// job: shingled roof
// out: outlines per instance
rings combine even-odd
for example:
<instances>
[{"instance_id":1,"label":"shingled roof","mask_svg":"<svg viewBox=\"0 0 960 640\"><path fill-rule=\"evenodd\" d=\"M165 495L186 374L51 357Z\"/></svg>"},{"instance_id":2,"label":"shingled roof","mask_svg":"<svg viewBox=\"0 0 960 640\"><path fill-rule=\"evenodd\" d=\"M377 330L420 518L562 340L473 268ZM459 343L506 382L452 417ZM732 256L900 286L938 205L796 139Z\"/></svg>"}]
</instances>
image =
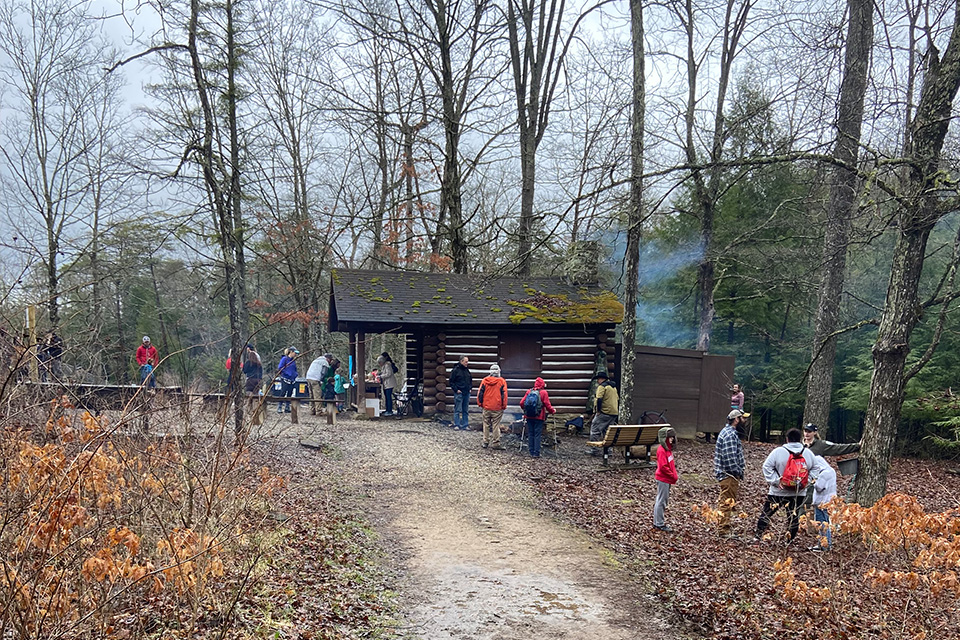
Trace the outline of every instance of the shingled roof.
<instances>
[{"instance_id":1,"label":"shingled roof","mask_svg":"<svg viewBox=\"0 0 960 640\"><path fill-rule=\"evenodd\" d=\"M559 278L490 277L485 275L338 269L331 273L330 330L343 331L358 323L387 325L400 329L406 325L426 325L430 324L517 327L570 324L577 325L613 325L622 321L623 307L612 292L593 286L572 285Z\"/></svg>"}]
</instances>

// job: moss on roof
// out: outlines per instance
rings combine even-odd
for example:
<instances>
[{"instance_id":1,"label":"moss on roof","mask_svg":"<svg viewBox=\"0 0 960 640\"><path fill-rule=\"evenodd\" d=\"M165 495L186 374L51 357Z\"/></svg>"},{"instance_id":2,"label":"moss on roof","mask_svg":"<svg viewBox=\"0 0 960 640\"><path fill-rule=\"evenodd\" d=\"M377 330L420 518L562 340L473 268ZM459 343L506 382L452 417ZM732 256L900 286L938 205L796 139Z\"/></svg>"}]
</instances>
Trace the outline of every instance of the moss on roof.
<instances>
[{"instance_id":1,"label":"moss on roof","mask_svg":"<svg viewBox=\"0 0 960 640\"><path fill-rule=\"evenodd\" d=\"M580 300L571 300L568 295L562 294L552 295L537 291L527 298L507 301L514 309L509 318L512 323L519 324L526 319L535 319L544 323L562 323L573 324L596 323L618 323L622 321L624 309L614 293L608 292L592 295L581 289Z\"/></svg>"},{"instance_id":2,"label":"moss on roof","mask_svg":"<svg viewBox=\"0 0 960 640\"><path fill-rule=\"evenodd\" d=\"M559 324L615 324L622 321L623 308L613 293L596 287L573 286L559 278L493 278L480 275L427 273L403 271L334 270L331 276L334 307L339 322L393 322L406 320L416 323L488 324L497 325L542 323ZM409 317L421 312L430 313L426 306L435 307L429 320Z\"/></svg>"}]
</instances>

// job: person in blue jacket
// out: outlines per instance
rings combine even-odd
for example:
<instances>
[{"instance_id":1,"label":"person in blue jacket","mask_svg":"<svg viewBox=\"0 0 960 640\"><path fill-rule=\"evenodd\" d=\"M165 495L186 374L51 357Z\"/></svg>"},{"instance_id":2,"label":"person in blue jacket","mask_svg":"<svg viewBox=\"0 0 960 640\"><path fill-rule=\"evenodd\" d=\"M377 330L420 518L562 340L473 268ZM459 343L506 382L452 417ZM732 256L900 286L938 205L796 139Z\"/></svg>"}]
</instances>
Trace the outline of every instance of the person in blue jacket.
<instances>
[{"instance_id":1,"label":"person in blue jacket","mask_svg":"<svg viewBox=\"0 0 960 640\"><path fill-rule=\"evenodd\" d=\"M280 398L292 397L295 387L298 374L295 358L300 354L299 350L291 346L286 349L284 355L281 359L278 366L278 376L281 383L281 389ZM291 412L291 405L288 400L285 405L281 401L278 405L277 413Z\"/></svg>"}]
</instances>

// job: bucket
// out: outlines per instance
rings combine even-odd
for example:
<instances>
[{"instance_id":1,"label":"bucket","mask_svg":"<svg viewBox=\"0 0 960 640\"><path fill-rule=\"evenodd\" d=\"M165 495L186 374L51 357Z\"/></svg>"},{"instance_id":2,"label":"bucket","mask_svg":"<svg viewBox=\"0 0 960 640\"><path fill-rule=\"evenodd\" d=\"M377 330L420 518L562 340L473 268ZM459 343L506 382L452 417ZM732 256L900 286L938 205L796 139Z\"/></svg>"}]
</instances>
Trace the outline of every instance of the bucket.
<instances>
[{"instance_id":1,"label":"bucket","mask_svg":"<svg viewBox=\"0 0 960 640\"><path fill-rule=\"evenodd\" d=\"M842 460L837 463L840 474L844 476L850 476L854 475L858 472L859 464L859 458L850 458L852 459Z\"/></svg>"}]
</instances>

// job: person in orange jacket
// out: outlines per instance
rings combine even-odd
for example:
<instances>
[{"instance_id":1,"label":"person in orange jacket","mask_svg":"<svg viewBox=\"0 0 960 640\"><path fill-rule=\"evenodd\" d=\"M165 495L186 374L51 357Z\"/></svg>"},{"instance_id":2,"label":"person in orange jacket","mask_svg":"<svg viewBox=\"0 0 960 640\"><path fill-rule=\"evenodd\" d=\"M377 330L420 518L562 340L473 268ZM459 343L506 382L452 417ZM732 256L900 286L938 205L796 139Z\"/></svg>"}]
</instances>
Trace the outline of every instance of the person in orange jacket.
<instances>
[{"instance_id":1,"label":"person in orange jacket","mask_svg":"<svg viewBox=\"0 0 960 640\"><path fill-rule=\"evenodd\" d=\"M482 408L483 442L483 448L491 448L497 450L504 450L500 440L500 425L504 411L507 405L508 394L506 381L501 376L501 371L499 366L495 364L490 367L490 374L481 381L476 403Z\"/></svg>"}]
</instances>

